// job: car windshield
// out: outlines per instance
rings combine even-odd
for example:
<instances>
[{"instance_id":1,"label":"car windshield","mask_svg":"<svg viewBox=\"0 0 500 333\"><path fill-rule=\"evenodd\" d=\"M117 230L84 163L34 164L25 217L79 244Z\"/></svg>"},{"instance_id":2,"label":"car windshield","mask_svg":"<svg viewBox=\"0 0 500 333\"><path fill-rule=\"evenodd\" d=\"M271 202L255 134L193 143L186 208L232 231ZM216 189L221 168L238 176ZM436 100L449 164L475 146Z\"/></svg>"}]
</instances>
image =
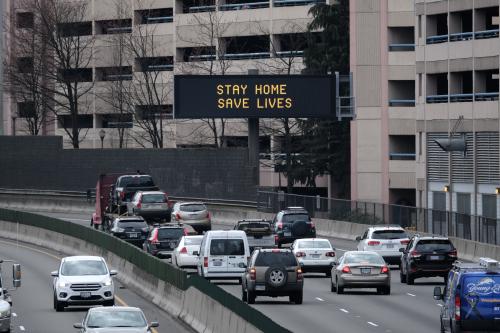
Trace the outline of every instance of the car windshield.
<instances>
[{"instance_id":1,"label":"car windshield","mask_svg":"<svg viewBox=\"0 0 500 333\"><path fill-rule=\"evenodd\" d=\"M205 205L201 204L186 204L180 206L180 211L187 212L192 212L203 211L207 209Z\"/></svg>"},{"instance_id":2,"label":"car windshield","mask_svg":"<svg viewBox=\"0 0 500 333\"><path fill-rule=\"evenodd\" d=\"M294 255L290 252L262 252L258 254L258 255L255 261L255 266L287 266L285 267L293 266L297 266L297 262Z\"/></svg>"},{"instance_id":3,"label":"car windshield","mask_svg":"<svg viewBox=\"0 0 500 333\"><path fill-rule=\"evenodd\" d=\"M302 240L298 242L298 244L297 248L303 249L310 248L327 249L331 249L331 245L329 241L327 240Z\"/></svg>"},{"instance_id":4,"label":"car windshield","mask_svg":"<svg viewBox=\"0 0 500 333\"><path fill-rule=\"evenodd\" d=\"M118 227L123 228L144 228L148 227L147 223L145 221L137 220L123 220L118 222Z\"/></svg>"},{"instance_id":5,"label":"car windshield","mask_svg":"<svg viewBox=\"0 0 500 333\"><path fill-rule=\"evenodd\" d=\"M344 264L384 264L385 262L383 258L379 255L372 253L352 253L350 254L346 254L344 260Z\"/></svg>"},{"instance_id":6,"label":"car windshield","mask_svg":"<svg viewBox=\"0 0 500 333\"><path fill-rule=\"evenodd\" d=\"M127 177L124 177L120 179L119 183L119 187L151 187L155 186L153 181L151 177L149 176L131 176Z\"/></svg>"},{"instance_id":7,"label":"car windshield","mask_svg":"<svg viewBox=\"0 0 500 333\"><path fill-rule=\"evenodd\" d=\"M96 275L105 275L108 273L107 269L105 265L102 261L98 260L73 260L69 261L65 261L62 266L61 271L61 275L68 276L73 276Z\"/></svg>"},{"instance_id":8,"label":"car windshield","mask_svg":"<svg viewBox=\"0 0 500 333\"><path fill-rule=\"evenodd\" d=\"M389 239L399 239L408 238L408 236L404 230L375 230L373 233L371 238L374 239L386 240Z\"/></svg>"},{"instance_id":9,"label":"car windshield","mask_svg":"<svg viewBox=\"0 0 500 333\"><path fill-rule=\"evenodd\" d=\"M282 221L284 223L299 221L310 221L309 215L304 213L298 213L296 214L287 214L283 216Z\"/></svg>"},{"instance_id":10,"label":"car windshield","mask_svg":"<svg viewBox=\"0 0 500 333\"><path fill-rule=\"evenodd\" d=\"M161 239L173 239L171 238L177 239L181 238L184 234L184 229L182 228L160 228L158 231L158 238Z\"/></svg>"},{"instance_id":11,"label":"car windshield","mask_svg":"<svg viewBox=\"0 0 500 333\"><path fill-rule=\"evenodd\" d=\"M163 194L143 194L141 199L142 203L163 203L167 202L167 199L165 195Z\"/></svg>"},{"instance_id":12,"label":"car windshield","mask_svg":"<svg viewBox=\"0 0 500 333\"><path fill-rule=\"evenodd\" d=\"M242 239L212 239L210 245L210 255L237 255L241 256L245 255L244 243Z\"/></svg>"},{"instance_id":13,"label":"car windshield","mask_svg":"<svg viewBox=\"0 0 500 333\"><path fill-rule=\"evenodd\" d=\"M184 245L201 245L201 244L203 237L185 237L184 240Z\"/></svg>"},{"instance_id":14,"label":"car windshield","mask_svg":"<svg viewBox=\"0 0 500 333\"><path fill-rule=\"evenodd\" d=\"M443 251L452 251L453 247L449 240L438 240L432 239L430 240L421 240L417 243L416 247L416 251L424 252Z\"/></svg>"},{"instance_id":15,"label":"car windshield","mask_svg":"<svg viewBox=\"0 0 500 333\"><path fill-rule=\"evenodd\" d=\"M142 312L140 311L93 311L89 313L86 324L87 328L98 328L121 327L143 327L147 326L147 323Z\"/></svg>"}]
</instances>

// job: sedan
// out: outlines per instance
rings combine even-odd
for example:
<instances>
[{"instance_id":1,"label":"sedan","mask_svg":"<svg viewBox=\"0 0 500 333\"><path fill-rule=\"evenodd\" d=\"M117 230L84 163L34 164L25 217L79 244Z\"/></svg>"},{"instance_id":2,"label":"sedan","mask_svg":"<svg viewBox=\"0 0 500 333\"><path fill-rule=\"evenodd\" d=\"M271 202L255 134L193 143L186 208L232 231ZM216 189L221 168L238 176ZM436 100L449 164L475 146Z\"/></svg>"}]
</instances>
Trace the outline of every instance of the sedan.
<instances>
[{"instance_id":1,"label":"sedan","mask_svg":"<svg viewBox=\"0 0 500 333\"><path fill-rule=\"evenodd\" d=\"M173 207L171 216L171 220L173 221L190 225L199 233L206 231L211 230L211 216L209 211L205 204L201 202L177 202Z\"/></svg>"},{"instance_id":2,"label":"sedan","mask_svg":"<svg viewBox=\"0 0 500 333\"><path fill-rule=\"evenodd\" d=\"M298 261L304 273L309 272L319 272L324 273L329 277L331 273L332 267L335 261L335 252L329 240L320 238L306 238L295 240L291 247L291 249Z\"/></svg>"},{"instance_id":3,"label":"sedan","mask_svg":"<svg viewBox=\"0 0 500 333\"><path fill-rule=\"evenodd\" d=\"M203 236L183 236L180 241L178 245L175 249L172 254L172 263L180 268L197 268L198 257Z\"/></svg>"},{"instance_id":4,"label":"sedan","mask_svg":"<svg viewBox=\"0 0 500 333\"><path fill-rule=\"evenodd\" d=\"M166 222L170 222L171 212L170 203L167 194L161 191L147 191L143 192L139 191L127 205L128 215L138 215L149 221L158 221L165 220Z\"/></svg>"},{"instance_id":5,"label":"sedan","mask_svg":"<svg viewBox=\"0 0 500 333\"><path fill-rule=\"evenodd\" d=\"M387 265L381 255L375 252L365 251L347 251L344 255L332 269L331 282L331 291L340 294L344 293L344 288L376 288L378 293L383 294L390 294L390 271Z\"/></svg>"},{"instance_id":6,"label":"sedan","mask_svg":"<svg viewBox=\"0 0 500 333\"><path fill-rule=\"evenodd\" d=\"M144 315L141 309L133 307L97 307L89 309L82 323L75 323L73 326L78 329L80 333L118 333L118 332L122 333L126 331L128 333L151 333L151 328L159 326L158 322L152 322L148 324Z\"/></svg>"}]
</instances>

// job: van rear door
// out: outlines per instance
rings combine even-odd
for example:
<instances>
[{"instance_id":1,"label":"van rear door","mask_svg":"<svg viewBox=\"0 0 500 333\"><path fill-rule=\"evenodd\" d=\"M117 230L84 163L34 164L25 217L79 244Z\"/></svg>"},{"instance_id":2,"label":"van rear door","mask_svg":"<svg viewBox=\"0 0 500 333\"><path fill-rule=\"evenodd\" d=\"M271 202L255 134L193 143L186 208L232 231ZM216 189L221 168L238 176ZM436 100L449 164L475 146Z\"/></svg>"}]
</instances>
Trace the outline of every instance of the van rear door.
<instances>
[{"instance_id":1,"label":"van rear door","mask_svg":"<svg viewBox=\"0 0 500 333\"><path fill-rule=\"evenodd\" d=\"M226 254L226 250L227 236L217 235L210 239L209 249L208 264L208 273L224 273L228 271L228 259Z\"/></svg>"},{"instance_id":2,"label":"van rear door","mask_svg":"<svg viewBox=\"0 0 500 333\"><path fill-rule=\"evenodd\" d=\"M462 285L461 302L461 318L463 330L497 330L500 326L500 275L496 274L468 274L464 277Z\"/></svg>"},{"instance_id":3,"label":"van rear door","mask_svg":"<svg viewBox=\"0 0 500 333\"><path fill-rule=\"evenodd\" d=\"M228 272L234 273L239 272L243 273L245 270L245 268L240 266L243 262L244 265L246 263L245 250L245 244L243 238L233 237L235 238L228 238L226 241L226 249L228 265Z\"/></svg>"}]
</instances>

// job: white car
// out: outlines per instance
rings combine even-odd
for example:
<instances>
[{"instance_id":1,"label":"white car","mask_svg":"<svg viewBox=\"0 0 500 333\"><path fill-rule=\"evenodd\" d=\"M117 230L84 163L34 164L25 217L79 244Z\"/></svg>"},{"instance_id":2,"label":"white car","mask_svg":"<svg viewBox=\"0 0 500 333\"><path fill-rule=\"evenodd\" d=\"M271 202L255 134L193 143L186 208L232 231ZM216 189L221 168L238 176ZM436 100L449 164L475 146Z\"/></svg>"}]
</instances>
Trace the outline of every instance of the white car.
<instances>
[{"instance_id":1,"label":"white car","mask_svg":"<svg viewBox=\"0 0 500 333\"><path fill-rule=\"evenodd\" d=\"M371 251L376 252L381 255L388 264L400 264L401 258L400 248L405 248L409 242L409 238L405 230L399 226L377 226L368 228L362 236L355 238L358 242L357 249L359 251Z\"/></svg>"},{"instance_id":2,"label":"white car","mask_svg":"<svg viewBox=\"0 0 500 333\"><path fill-rule=\"evenodd\" d=\"M180 268L196 268L198 261L198 256L200 251L200 247L203 237L204 236L183 236L180 241L178 245L174 250L172 254L172 263Z\"/></svg>"},{"instance_id":3,"label":"white car","mask_svg":"<svg viewBox=\"0 0 500 333\"><path fill-rule=\"evenodd\" d=\"M303 239L299 239L294 241L291 247L292 251L300 265L304 273L309 272L317 272L324 273L328 276L330 276L332 267L335 262L335 250L328 239L318 238L305 238Z\"/></svg>"},{"instance_id":4,"label":"white car","mask_svg":"<svg viewBox=\"0 0 500 333\"><path fill-rule=\"evenodd\" d=\"M53 286L53 306L56 311L63 311L66 306L76 305L80 306L101 304L106 306L110 306L114 305L114 286L112 277L118 273L113 270L109 270L104 258L96 256L71 256L62 259L59 269L50 273L54 277Z\"/></svg>"}]
</instances>

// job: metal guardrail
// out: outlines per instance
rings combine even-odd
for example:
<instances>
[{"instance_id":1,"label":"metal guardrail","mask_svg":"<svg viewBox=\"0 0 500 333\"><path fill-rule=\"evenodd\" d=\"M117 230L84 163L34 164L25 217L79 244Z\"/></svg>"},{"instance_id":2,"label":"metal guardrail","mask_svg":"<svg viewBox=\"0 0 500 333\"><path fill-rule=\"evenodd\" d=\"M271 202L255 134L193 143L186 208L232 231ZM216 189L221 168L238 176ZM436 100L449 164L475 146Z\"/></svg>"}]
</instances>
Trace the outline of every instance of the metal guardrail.
<instances>
[{"instance_id":1,"label":"metal guardrail","mask_svg":"<svg viewBox=\"0 0 500 333\"><path fill-rule=\"evenodd\" d=\"M427 44L432 44L448 42L463 41L477 39L498 38L500 29L491 29L493 30L488 30L472 32L463 32L447 34L443 35L429 36L425 39Z\"/></svg>"},{"instance_id":2,"label":"metal guardrail","mask_svg":"<svg viewBox=\"0 0 500 333\"><path fill-rule=\"evenodd\" d=\"M415 160L416 156L416 153L399 153L391 152L393 153L389 153L389 156L390 160Z\"/></svg>"},{"instance_id":3,"label":"metal guardrail","mask_svg":"<svg viewBox=\"0 0 500 333\"><path fill-rule=\"evenodd\" d=\"M393 43L389 44L389 51L392 52L410 52L415 50L415 44L413 43Z\"/></svg>"},{"instance_id":4,"label":"metal guardrail","mask_svg":"<svg viewBox=\"0 0 500 333\"><path fill-rule=\"evenodd\" d=\"M414 107L415 105L415 99L390 99L389 102L389 106L394 107L399 107L397 106L404 107Z\"/></svg>"}]
</instances>

